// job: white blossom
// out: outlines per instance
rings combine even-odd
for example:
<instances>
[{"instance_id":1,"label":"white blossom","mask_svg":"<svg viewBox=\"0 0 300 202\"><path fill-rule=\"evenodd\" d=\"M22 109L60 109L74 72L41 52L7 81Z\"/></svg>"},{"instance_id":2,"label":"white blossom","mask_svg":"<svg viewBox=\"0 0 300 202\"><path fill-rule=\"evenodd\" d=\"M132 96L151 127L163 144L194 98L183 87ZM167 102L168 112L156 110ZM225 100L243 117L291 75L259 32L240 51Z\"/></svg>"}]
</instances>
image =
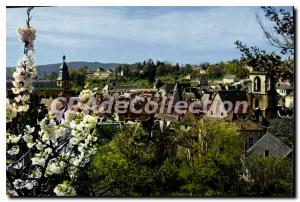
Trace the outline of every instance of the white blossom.
<instances>
[{"instance_id":1,"label":"white blossom","mask_svg":"<svg viewBox=\"0 0 300 202\"><path fill-rule=\"evenodd\" d=\"M23 189L25 186L25 182L24 181L20 179L16 179L13 183L15 189Z\"/></svg>"},{"instance_id":2,"label":"white blossom","mask_svg":"<svg viewBox=\"0 0 300 202\"><path fill-rule=\"evenodd\" d=\"M29 134L33 133L35 129L34 127L29 127L31 126L27 125L25 127L26 132Z\"/></svg>"},{"instance_id":3,"label":"white blossom","mask_svg":"<svg viewBox=\"0 0 300 202\"><path fill-rule=\"evenodd\" d=\"M22 167L22 162L20 162L16 163L13 167L15 169L21 169Z\"/></svg>"},{"instance_id":4,"label":"white blossom","mask_svg":"<svg viewBox=\"0 0 300 202\"><path fill-rule=\"evenodd\" d=\"M11 122L13 118L15 118L17 115L17 109L15 103L11 104L10 103L9 99L6 99L6 122Z\"/></svg>"},{"instance_id":5,"label":"white blossom","mask_svg":"<svg viewBox=\"0 0 300 202\"><path fill-rule=\"evenodd\" d=\"M6 142L9 143L13 143L13 144L18 142L20 140L21 136L22 135L17 135L19 136L8 133L6 133Z\"/></svg>"},{"instance_id":6,"label":"white blossom","mask_svg":"<svg viewBox=\"0 0 300 202\"><path fill-rule=\"evenodd\" d=\"M8 154L13 155L17 155L18 154L20 150L19 151L19 146L17 145L13 145L15 146L11 146L13 147L7 151Z\"/></svg>"},{"instance_id":7,"label":"white blossom","mask_svg":"<svg viewBox=\"0 0 300 202\"><path fill-rule=\"evenodd\" d=\"M68 111L64 114L64 118L60 122L56 120L53 115L47 114L45 118L38 123L38 131L33 135L35 128L25 124L27 126L19 125L15 128L22 126L20 130L17 134L10 134L13 132L7 132L7 154L12 155L20 154L20 156L29 150L20 151L20 148L24 148L24 143L29 148L35 147L30 154L31 159L29 168L33 168L23 176L32 178L37 180L31 180L14 179L13 184L13 190L9 190L10 195L17 195L15 189L23 189L32 190L37 184L38 179L42 178L42 168L46 169L45 177L56 174L60 175L65 169L70 176L59 176L58 180L65 177L73 180L78 176L79 168L83 166L90 161L91 157L96 151L94 144L97 139L95 131L97 120L94 116L77 112ZM21 41L25 43L25 52L24 56L19 62L13 72L12 91L15 94L14 99L12 104L8 98L6 101L6 109L7 113L6 117L7 123L12 121L18 115L23 116L29 109L30 99L30 95L33 89L32 84L32 80L36 75L35 62L32 55L34 49L33 45L36 37L36 31L31 27L26 26L18 28L18 34ZM54 192L59 196L73 196L77 193L68 180L63 182L55 187ZM91 90L84 90L79 94L80 101L79 105L88 101L94 94ZM22 161L14 164L15 160L11 158L8 165L13 165L13 169L20 169L24 166Z\"/></svg>"},{"instance_id":8,"label":"white blossom","mask_svg":"<svg viewBox=\"0 0 300 202\"><path fill-rule=\"evenodd\" d=\"M76 116L76 113L73 111L69 110L65 112L65 119L67 122L71 122Z\"/></svg>"},{"instance_id":9,"label":"white blossom","mask_svg":"<svg viewBox=\"0 0 300 202\"><path fill-rule=\"evenodd\" d=\"M65 163L62 161L58 161L60 162L55 162L49 163L49 165L47 167L46 171L47 175L58 174L60 174L64 168L65 167Z\"/></svg>"},{"instance_id":10,"label":"white blossom","mask_svg":"<svg viewBox=\"0 0 300 202\"><path fill-rule=\"evenodd\" d=\"M29 190L33 189L33 187L37 185L37 182L34 180L32 180L28 181L30 180L26 181L25 188Z\"/></svg>"},{"instance_id":11,"label":"white blossom","mask_svg":"<svg viewBox=\"0 0 300 202\"><path fill-rule=\"evenodd\" d=\"M43 150L46 146L39 141L37 140L35 145L36 147L39 151Z\"/></svg>"},{"instance_id":12,"label":"white blossom","mask_svg":"<svg viewBox=\"0 0 300 202\"><path fill-rule=\"evenodd\" d=\"M42 175L41 168L37 167L39 168L34 169L31 174L30 176L33 178L37 178L37 179L41 177Z\"/></svg>"},{"instance_id":13,"label":"white blossom","mask_svg":"<svg viewBox=\"0 0 300 202\"><path fill-rule=\"evenodd\" d=\"M84 90L82 90L79 96L80 101L84 103L88 101L94 94L93 91L92 91L88 89Z\"/></svg>"},{"instance_id":14,"label":"white blossom","mask_svg":"<svg viewBox=\"0 0 300 202\"><path fill-rule=\"evenodd\" d=\"M70 184L68 181L64 181L63 183L57 185L54 189L54 193L58 196L74 196L76 195L76 191L75 190Z\"/></svg>"},{"instance_id":15,"label":"white blossom","mask_svg":"<svg viewBox=\"0 0 300 202\"><path fill-rule=\"evenodd\" d=\"M31 142L32 142L32 140L33 136L28 134L26 134L22 137L23 139L26 143Z\"/></svg>"},{"instance_id":16,"label":"white blossom","mask_svg":"<svg viewBox=\"0 0 300 202\"><path fill-rule=\"evenodd\" d=\"M25 104L27 105L20 105L17 110L19 112L27 112L29 108L29 105Z\"/></svg>"},{"instance_id":17,"label":"white blossom","mask_svg":"<svg viewBox=\"0 0 300 202\"><path fill-rule=\"evenodd\" d=\"M8 190L8 195L11 196L18 196L18 193L14 190Z\"/></svg>"},{"instance_id":18,"label":"white blossom","mask_svg":"<svg viewBox=\"0 0 300 202\"><path fill-rule=\"evenodd\" d=\"M21 96L23 95L19 95L13 99L17 100L15 101L18 102L24 102L24 103L28 101L30 97L28 96L30 95L25 95Z\"/></svg>"},{"instance_id":19,"label":"white blossom","mask_svg":"<svg viewBox=\"0 0 300 202\"><path fill-rule=\"evenodd\" d=\"M45 158L41 157L33 157L32 159L31 157L32 165L36 165L45 166Z\"/></svg>"},{"instance_id":20,"label":"white blossom","mask_svg":"<svg viewBox=\"0 0 300 202\"><path fill-rule=\"evenodd\" d=\"M34 39L35 41L36 35L36 30L31 27L24 26L20 26L22 27L19 27L17 32L19 36L19 38L22 42L27 43L33 43Z\"/></svg>"},{"instance_id":21,"label":"white blossom","mask_svg":"<svg viewBox=\"0 0 300 202\"><path fill-rule=\"evenodd\" d=\"M34 145L34 143L33 142L29 142L26 144L29 149L31 149Z\"/></svg>"}]
</instances>

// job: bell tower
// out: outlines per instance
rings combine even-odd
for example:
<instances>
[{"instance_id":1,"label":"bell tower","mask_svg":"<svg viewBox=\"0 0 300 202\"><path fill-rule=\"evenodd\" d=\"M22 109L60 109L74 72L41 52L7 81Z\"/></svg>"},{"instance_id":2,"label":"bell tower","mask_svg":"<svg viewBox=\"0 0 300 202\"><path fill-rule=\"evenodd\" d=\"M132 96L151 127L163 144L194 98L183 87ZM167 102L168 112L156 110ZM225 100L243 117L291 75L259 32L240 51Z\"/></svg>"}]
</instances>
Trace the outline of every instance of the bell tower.
<instances>
[{"instance_id":1,"label":"bell tower","mask_svg":"<svg viewBox=\"0 0 300 202\"><path fill-rule=\"evenodd\" d=\"M59 69L59 75L57 79L57 86L61 87L65 89L69 89L71 86L71 81L69 75L68 69L69 69L66 63L66 59L65 54L62 59L62 63Z\"/></svg>"},{"instance_id":2,"label":"bell tower","mask_svg":"<svg viewBox=\"0 0 300 202\"><path fill-rule=\"evenodd\" d=\"M252 72L249 74L249 78L251 81L251 89L249 93L250 95L250 101L252 108L253 109L257 109L259 108L262 112L263 116L267 115L266 114L266 110L268 107L269 100L268 93L270 87L270 83L268 77L267 78L267 73L263 72Z\"/></svg>"}]
</instances>

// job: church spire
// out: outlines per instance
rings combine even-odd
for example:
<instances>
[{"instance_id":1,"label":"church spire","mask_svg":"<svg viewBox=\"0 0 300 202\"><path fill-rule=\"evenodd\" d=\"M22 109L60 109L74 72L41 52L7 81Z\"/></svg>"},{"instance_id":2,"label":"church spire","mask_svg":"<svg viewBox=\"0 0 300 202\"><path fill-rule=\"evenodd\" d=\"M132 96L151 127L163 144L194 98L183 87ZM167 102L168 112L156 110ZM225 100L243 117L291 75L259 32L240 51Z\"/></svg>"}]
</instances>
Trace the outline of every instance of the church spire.
<instances>
[{"instance_id":1,"label":"church spire","mask_svg":"<svg viewBox=\"0 0 300 202\"><path fill-rule=\"evenodd\" d=\"M62 63L59 69L59 74L57 80L57 85L61 87L69 87L69 83L70 79L68 69L69 69L66 63L66 57L64 54L62 58Z\"/></svg>"}]
</instances>

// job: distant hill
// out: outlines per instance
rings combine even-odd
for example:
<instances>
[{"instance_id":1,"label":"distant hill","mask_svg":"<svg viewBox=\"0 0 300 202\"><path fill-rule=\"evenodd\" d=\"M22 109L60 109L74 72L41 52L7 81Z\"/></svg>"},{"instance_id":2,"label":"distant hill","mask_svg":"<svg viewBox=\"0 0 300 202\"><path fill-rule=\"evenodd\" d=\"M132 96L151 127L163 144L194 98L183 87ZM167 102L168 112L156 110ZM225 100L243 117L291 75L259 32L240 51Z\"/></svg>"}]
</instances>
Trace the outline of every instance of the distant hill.
<instances>
[{"instance_id":1,"label":"distant hill","mask_svg":"<svg viewBox=\"0 0 300 202\"><path fill-rule=\"evenodd\" d=\"M116 63L109 63L91 62L78 61L76 62L67 62L68 67L71 69L78 69L81 67L87 66L89 70L95 71L96 70L100 67L101 67L105 69L111 68L113 69L117 67L122 64ZM36 66L37 72L38 77L42 77L45 75L51 75L52 72L54 72L58 73L61 63L58 63L54 64L40 65ZM12 77L12 67L7 67L6 72L6 78L8 79Z\"/></svg>"}]
</instances>

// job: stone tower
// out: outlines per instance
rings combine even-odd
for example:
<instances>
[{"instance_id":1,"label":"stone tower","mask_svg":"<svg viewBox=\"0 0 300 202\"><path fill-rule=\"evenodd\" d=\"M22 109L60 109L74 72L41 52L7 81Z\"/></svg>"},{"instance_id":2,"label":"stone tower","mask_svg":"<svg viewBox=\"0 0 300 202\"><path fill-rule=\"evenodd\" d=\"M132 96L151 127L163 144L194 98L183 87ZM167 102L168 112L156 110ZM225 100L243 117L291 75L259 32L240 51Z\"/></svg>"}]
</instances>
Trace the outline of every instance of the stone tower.
<instances>
[{"instance_id":1,"label":"stone tower","mask_svg":"<svg viewBox=\"0 0 300 202\"><path fill-rule=\"evenodd\" d=\"M250 103L252 107L252 109L256 109L260 108L264 117L266 115L266 111L268 107L269 100L268 93L270 86L269 80L266 73L264 72L251 72L249 75L249 79L250 79L252 83L251 85L251 89L249 93L250 95Z\"/></svg>"}]
</instances>

